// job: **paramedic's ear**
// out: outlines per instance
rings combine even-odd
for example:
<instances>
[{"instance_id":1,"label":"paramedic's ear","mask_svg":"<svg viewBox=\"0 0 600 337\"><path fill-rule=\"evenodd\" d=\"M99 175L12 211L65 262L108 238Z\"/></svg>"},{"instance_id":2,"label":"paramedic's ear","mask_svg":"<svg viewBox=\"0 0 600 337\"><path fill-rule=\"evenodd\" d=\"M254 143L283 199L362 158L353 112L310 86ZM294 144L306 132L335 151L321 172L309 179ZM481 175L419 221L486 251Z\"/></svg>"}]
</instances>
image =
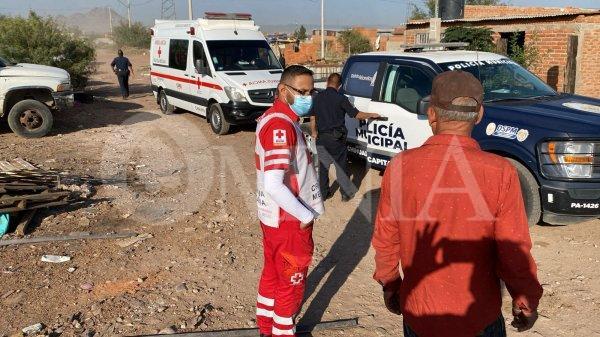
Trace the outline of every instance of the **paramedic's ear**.
<instances>
[{"instance_id":1,"label":"paramedic's ear","mask_svg":"<svg viewBox=\"0 0 600 337\"><path fill-rule=\"evenodd\" d=\"M280 83L279 84L276 91L278 91L277 95L281 101L282 101L288 104L293 104L294 99L292 98L290 103L289 91L285 85L286 84Z\"/></svg>"},{"instance_id":2,"label":"paramedic's ear","mask_svg":"<svg viewBox=\"0 0 600 337\"><path fill-rule=\"evenodd\" d=\"M436 134L437 118L434 108L430 105L428 108L427 113L428 121L433 133Z\"/></svg>"},{"instance_id":3,"label":"paramedic's ear","mask_svg":"<svg viewBox=\"0 0 600 337\"><path fill-rule=\"evenodd\" d=\"M484 109L483 105L481 105L480 110L479 110L477 119L475 123L475 125L479 124L481 121L483 117L484 113Z\"/></svg>"}]
</instances>

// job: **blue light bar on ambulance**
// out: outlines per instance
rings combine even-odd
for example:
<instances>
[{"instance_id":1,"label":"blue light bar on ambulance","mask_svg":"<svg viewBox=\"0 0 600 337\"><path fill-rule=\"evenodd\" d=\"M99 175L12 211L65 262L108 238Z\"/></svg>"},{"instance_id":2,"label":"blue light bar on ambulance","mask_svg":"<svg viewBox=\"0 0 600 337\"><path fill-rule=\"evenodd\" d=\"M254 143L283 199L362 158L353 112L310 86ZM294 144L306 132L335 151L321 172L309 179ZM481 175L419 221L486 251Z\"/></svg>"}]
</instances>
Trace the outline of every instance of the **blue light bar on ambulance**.
<instances>
[{"instance_id":1,"label":"blue light bar on ambulance","mask_svg":"<svg viewBox=\"0 0 600 337\"><path fill-rule=\"evenodd\" d=\"M252 20L252 16L251 14L243 13L227 13L209 12L205 12L205 14L204 18L210 20Z\"/></svg>"}]
</instances>

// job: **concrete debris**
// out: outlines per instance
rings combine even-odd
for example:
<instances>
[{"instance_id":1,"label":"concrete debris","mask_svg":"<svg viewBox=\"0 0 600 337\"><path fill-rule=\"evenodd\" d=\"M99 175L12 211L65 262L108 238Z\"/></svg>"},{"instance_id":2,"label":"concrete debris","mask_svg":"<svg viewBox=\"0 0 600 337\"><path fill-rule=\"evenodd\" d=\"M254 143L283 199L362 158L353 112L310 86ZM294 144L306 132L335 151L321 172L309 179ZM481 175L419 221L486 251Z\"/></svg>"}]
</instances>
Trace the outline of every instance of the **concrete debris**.
<instances>
[{"instance_id":1,"label":"concrete debris","mask_svg":"<svg viewBox=\"0 0 600 337\"><path fill-rule=\"evenodd\" d=\"M148 233L144 233L138 235L134 237L129 238L117 241L116 244L121 247L124 248L128 247L132 245L140 243L145 240L148 239L153 238L153 235Z\"/></svg>"},{"instance_id":2,"label":"concrete debris","mask_svg":"<svg viewBox=\"0 0 600 337\"><path fill-rule=\"evenodd\" d=\"M23 328L22 331L25 335L29 335L40 332L44 327L45 326L41 323L39 323Z\"/></svg>"},{"instance_id":3,"label":"concrete debris","mask_svg":"<svg viewBox=\"0 0 600 337\"><path fill-rule=\"evenodd\" d=\"M54 263L62 263L67 262L71 260L71 257L69 256L48 255L47 255L43 255L41 258L41 261L45 262Z\"/></svg>"}]
</instances>

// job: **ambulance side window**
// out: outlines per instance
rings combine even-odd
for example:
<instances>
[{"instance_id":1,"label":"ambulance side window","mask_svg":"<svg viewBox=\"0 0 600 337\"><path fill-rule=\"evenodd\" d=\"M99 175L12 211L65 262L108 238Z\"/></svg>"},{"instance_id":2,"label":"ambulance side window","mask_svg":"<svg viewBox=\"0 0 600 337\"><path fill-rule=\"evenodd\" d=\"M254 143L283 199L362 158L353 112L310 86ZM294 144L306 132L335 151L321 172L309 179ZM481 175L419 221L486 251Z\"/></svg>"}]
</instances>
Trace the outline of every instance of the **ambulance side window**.
<instances>
[{"instance_id":1,"label":"ambulance side window","mask_svg":"<svg viewBox=\"0 0 600 337\"><path fill-rule=\"evenodd\" d=\"M432 79L424 72L417 68L403 65L390 65L385 76L384 89L382 97L383 101L389 103L396 104L410 112L416 113L419 100L424 97L429 95L431 91Z\"/></svg>"},{"instance_id":2,"label":"ambulance side window","mask_svg":"<svg viewBox=\"0 0 600 337\"><path fill-rule=\"evenodd\" d=\"M188 51L189 41L187 40L182 40L170 39L169 60L169 67L172 68L185 71L187 68L188 55Z\"/></svg>"},{"instance_id":3,"label":"ambulance side window","mask_svg":"<svg viewBox=\"0 0 600 337\"><path fill-rule=\"evenodd\" d=\"M193 63L194 67L197 63L197 60L201 60L202 64L208 71L210 73L209 67L204 47L200 41L194 41L193 44Z\"/></svg>"}]
</instances>

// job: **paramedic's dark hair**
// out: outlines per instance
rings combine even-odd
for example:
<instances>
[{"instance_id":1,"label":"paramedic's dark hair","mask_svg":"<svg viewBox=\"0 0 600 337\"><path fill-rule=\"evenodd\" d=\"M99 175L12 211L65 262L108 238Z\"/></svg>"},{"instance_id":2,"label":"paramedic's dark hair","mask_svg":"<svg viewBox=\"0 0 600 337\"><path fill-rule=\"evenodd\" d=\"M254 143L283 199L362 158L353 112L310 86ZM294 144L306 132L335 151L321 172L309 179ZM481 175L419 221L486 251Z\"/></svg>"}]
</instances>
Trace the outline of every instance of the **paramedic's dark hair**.
<instances>
[{"instance_id":1,"label":"paramedic's dark hair","mask_svg":"<svg viewBox=\"0 0 600 337\"><path fill-rule=\"evenodd\" d=\"M123 52L120 48L118 51L118 56L122 56L121 57L123 56Z\"/></svg>"},{"instance_id":2,"label":"paramedic's dark hair","mask_svg":"<svg viewBox=\"0 0 600 337\"><path fill-rule=\"evenodd\" d=\"M281 78L280 83L289 84L290 81L294 78L298 76L305 75L311 76L312 77L314 73L309 69L303 66L299 65L294 65L287 67L282 74Z\"/></svg>"},{"instance_id":3,"label":"paramedic's dark hair","mask_svg":"<svg viewBox=\"0 0 600 337\"><path fill-rule=\"evenodd\" d=\"M330 86L334 86L338 87L340 86L342 82L341 75L338 73L333 73L331 74L330 74L327 80L327 85Z\"/></svg>"}]
</instances>

